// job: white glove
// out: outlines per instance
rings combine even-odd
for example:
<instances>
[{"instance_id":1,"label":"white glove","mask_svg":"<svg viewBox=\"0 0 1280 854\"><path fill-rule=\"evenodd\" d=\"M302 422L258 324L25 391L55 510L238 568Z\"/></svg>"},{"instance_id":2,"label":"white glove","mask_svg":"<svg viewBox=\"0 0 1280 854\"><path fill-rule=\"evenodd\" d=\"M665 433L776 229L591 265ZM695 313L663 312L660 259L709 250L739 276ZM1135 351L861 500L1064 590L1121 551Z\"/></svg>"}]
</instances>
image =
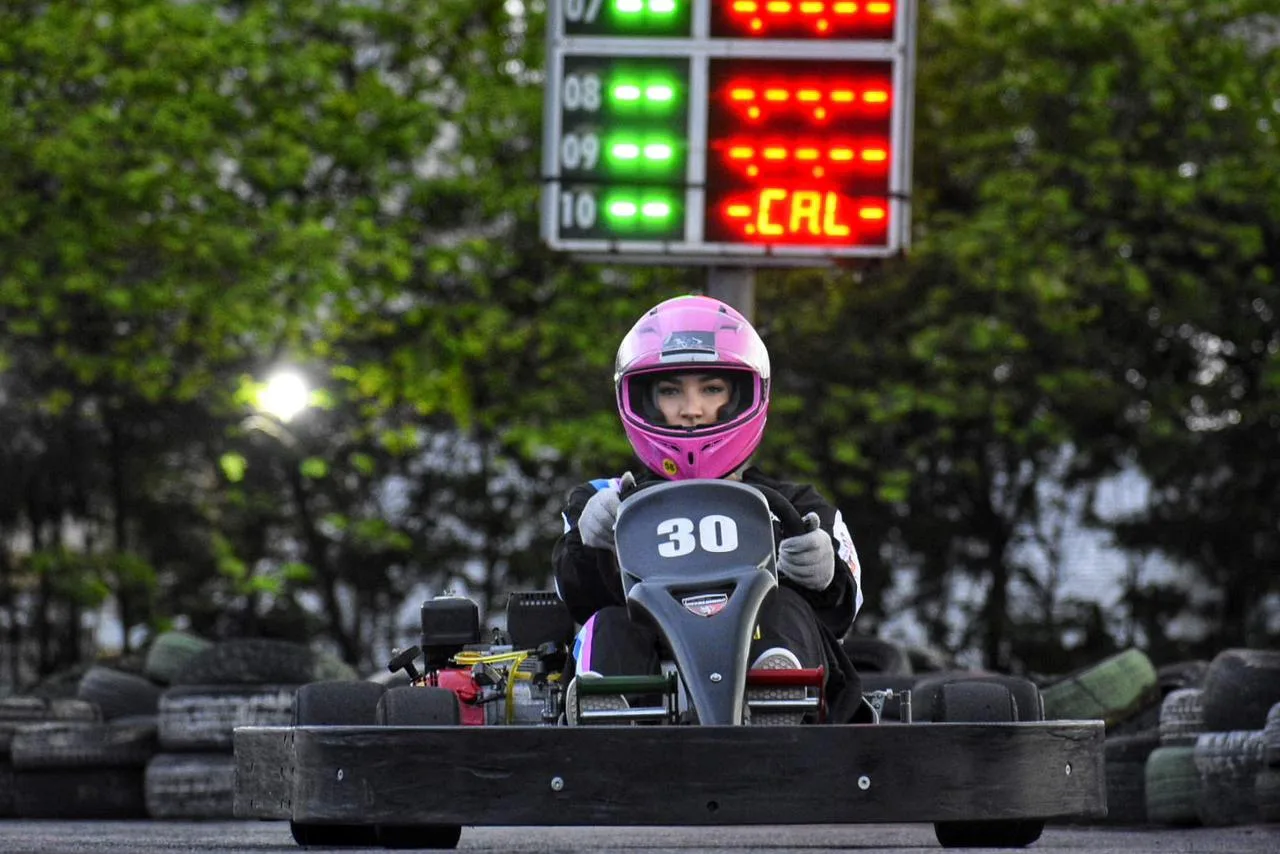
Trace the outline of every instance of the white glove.
<instances>
[{"instance_id":1,"label":"white glove","mask_svg":"<svg viewBox=\"0 0 1280 854\"><path fill-rule=\"evenodd\" d=\"M831 582L834 575L834 552L831 536L820 528L820 521L816 512L811 512L802 518L808 529L806 533L784 539L779 543L778 572L801 586L817 591L824 590Z\"/></svg>"},{"instance_id":2,"label":"white glove","mask_svg":"<svg viewBox=\"0 0 1280 854\"><path fill-rule=\"evenodd\" d=\"M598 490L587 502L578 520L578 526L582 542L588 547L615 550L614 528L623 490L634 486L634 479L630 472L626 472L617 484Z\"/></svg>"}]
</instances>

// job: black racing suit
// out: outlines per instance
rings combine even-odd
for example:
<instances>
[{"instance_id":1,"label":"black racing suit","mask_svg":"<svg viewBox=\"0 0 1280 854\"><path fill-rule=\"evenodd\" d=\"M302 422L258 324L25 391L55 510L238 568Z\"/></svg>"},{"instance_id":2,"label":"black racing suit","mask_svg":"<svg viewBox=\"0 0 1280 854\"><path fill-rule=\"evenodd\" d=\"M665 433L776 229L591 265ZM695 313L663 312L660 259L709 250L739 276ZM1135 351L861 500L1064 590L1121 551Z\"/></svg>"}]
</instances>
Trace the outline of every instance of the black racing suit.
<instances>
[{"instance_id":1,"label":"black racing suit","mask_svg":"<svg viewBox=\"0 0 1280 854\"><path fill-rule=\"evenodd\" d=\"M860 603L857 560L850 541L847 555L834 534L838 513L812 486L775 480L750 467L743 472L742 482L773 488L792 503L801 516L816 511L822 529L833 535L835 568L832 582L822 591L809 590L780 575L779 588L767 598L760 613L759 632L752 644L752 657L775 645L791 650L805 667L824 666L827 676L825 695L829 722L842 723L864 718L859 675L839 642L851 625ZM587 502L601 486L599 481L582 484L571 491L563 511L565 530L552 551L556 589L589 639L590 669L606 675L653 673L659 670L658 638L651 627L637 625L628 619L619 572L613 551L588 547L581 540L577 522ZM663 480L644 469L636 484ZM780 525L775 522L775 542L782 537Z\"/></svg>"}]
</instances>

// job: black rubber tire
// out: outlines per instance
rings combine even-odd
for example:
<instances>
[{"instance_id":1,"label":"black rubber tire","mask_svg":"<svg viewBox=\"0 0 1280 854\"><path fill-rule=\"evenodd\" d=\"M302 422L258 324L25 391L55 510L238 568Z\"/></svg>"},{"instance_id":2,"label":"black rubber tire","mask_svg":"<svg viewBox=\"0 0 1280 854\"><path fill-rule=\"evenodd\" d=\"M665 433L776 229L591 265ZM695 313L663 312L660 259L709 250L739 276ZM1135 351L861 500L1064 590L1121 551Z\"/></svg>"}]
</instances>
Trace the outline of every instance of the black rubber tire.
<instances>
[{"instance_id":1,"label":"black rubber tire","mask_svg":"<svg viewBox=\"0 0 1280 854\"><path fill-rule=\"evenodd\" d=\"M392 726L458 726L462 720L457 696L451 691L442 688L403 686L388 689L378 703L377 716L380 724ZM378 840L384 847L401 849L408 848L451 849L457 846L461 832L461 825L380 825L377 830Z\"/></svg>"},{"instance_id":2,"label":"black rubber tire","mask_svg":"<svg viewBox=\"0 0 1280 854\"><path fill-rule=\"evenodd\" d=\"M97 705L84 700L20 696L0 699L0 756L8 756L13 735L21 727L27 724L45 721L79 721L94 722L101 721L101 712Z\"/></svg>"},{"instance_id":3,"label":"black rubber tire","mask_svg":"<svg viewBox=\"0 0 1280 854\"><path fill-rule=\"evenodd\" d=\"M1016 820L1001 822L935 822L935 835L940 845L945 848L1024 848L1037 842L1043 833L1044 822L1036 820Z\"/></svg>"},{"instance_id":4,"label":"black rubber tire","mask_svg":"<svg viewBox=\"0 0 1280 854\"><path fill-rule=\"evenodd\" d=\"M978 681L951 681L943 684L933 705L934 719L940 722L1010 722L1018 720L1018 705L1008 686L990 680ZM1037 841L1043 833L1045 821L1036 819L998 821L947 821L934 823L935 837L944 848L1001 847L1026 847Z\"/></svg>"},{"instance_id":5,"label":"black rubber tire","mask_svg":"<svg viewBox=\"0 0 1280 854\"><path fill-rule=\"evenodd\" d=\"M367 681L326 681L303 685L296 693L294 708L294 724L301 726L376 726L378 705L385 688L378 683ZM299 845L319 847L365 847L379 844L376 827L371 825L318 824L290 821L291 835Z\"/></svg>"},{"instance_id":6,"label":"black rubber tire","mask_svg":"<svg viewBox=\"0 0 1280 854\"><path fill-rule=\"evenodd\" d=\"M1280 769L1274 768L1265 768L1258 772L1255 781L1255 796L1260 821L1270 823L1280 822Z\"/></svg>"},{"instance_id":7,"label":"black rubber tire","mask_svg":"<svg viewBox=\"0 0 1280 854\"><path fill-rule=\"evenodd\" d=\"M1259 729L1242 731L1202 733L1198 738L1194 750L1193 757L1200 780L1198 810L1201 823L1208 827L1216 827L1249 824L1259 820L1256 796L1256 776L1262 769L1262 733Z\"/></svg>"},{"instance_id":8,"label":"black rubber tire","mask_svg":"<svg viewBox=\"0 0 1280 854\"><path fill-rule=\"evenodd\" d=\"M1164 697L1161 707L1158 729L1162 744L1170 746L1186 745L1193 746L1199 734L1204 731L1202 699L1202 689L1191 687L1173 690Z\"/></svg>"},{"instance_id":9,"label":"black rubber tire","mask_svg":"<svg viewBox=\"0 0 1280 854\"><path fill-rule=\"evenodd\" d=\"M944 651L933 647L909 644L905 646L912 668L912 672L916 674L935 673L955 669L956 665L950 655Z\"/></svg>"},{"instance_id":10,"label":"black rubber tire","mask_svg":"<svg viewBox=\"0 0 1280 854\"><path fill-rule=\"evenodd\" d=\"M1280 767L1280 703L1276 703L1269 711L1263 730L1263 761L1265 767Z\"/></svg>"},{"instance_id":11,"label":"black rubber tire","mask_svg":"<svg viewBox=\"0 0 1280 854\"><path fill-rule=\"evenodd\" d=\"M203 686L177 686L169 689L161 695L158 714L160 747L167 752L232 752L234 728L238 726L286 726L292 723L297 685L207 685Z\"/></svg>"},{"instance_id":12,"label":"black rubber tire","mask_svg":"<svg viewBox=\"0 0 1280 854\"><path fill-rule=\"evenodd\" d=\"M164 753L156 755L147 766L145 774L145 797L148 814L155 819L234 819L234 799L236 759L232 753Z\"/></svg>"},{"instance_id":13,"label":"black rubber tire","mask_svg":"<svg viewBox=\"0 0 1280 854\"><path fill-rule=\"evenodd\" d=\"M1229 649L1220 653L1212 660L1204 681L1203 716L1206 732L1225 732L1263 729L1269 708L1280 701L1280 651L1249 649Z\"/></svg>"},{"instance_id":14,"label":"black rubber tire","mask_svg":"<svg viewBox=\"0 0 1280 854\"><path fill-rule=\"evenodd\" d=\"M14 772L6 753L0 751L0 819L14 817L14 795L13 790Z\"/></svg>"},{"instance_id":15,"label":"black rubber tire","mask_svg":"<svg viewBox=\"0 0 1280 854\"><path fill-rule=\"evenodd\" d=\"M306 847L328 848L371 847L379 845L375 826L356 825L301 823L290 821L291 834L297 844Z\"/></svg>"},{"instance_id":16,"label":"black rubber tire","mask_svg":"<svg viewBox=\"0 0 1280 854\"><path fill-rule=\"evenodd\" d=\"M311 682L315 656L309 647L295 642L273 639L250 638L221 641L193 657L184 670L173 678L171 685L260 684L295 684Z\"/></svg>"},{"instance_id":17,"label":"black rubber tire","mask_svg":"<svg viewBox=\"0 0 1280 854\"><path fill-rule=\"evenodd\" d=\"M93 666L82 677L77 689L77 698L94 704L99 708L102 719L108 721L120 717L156 714L161 688L143 676L101 666Z\"/></svg>"},{"instance_id":18,"label":"black rubber tire","mask_svg":"<svg viewBox=\"0 0 1280 854\"><path fill-rule=\"evenodd\" d=\"M1197 688L1202 687L1209 665L1208 661L1196 659L1177 662L1161 666L1157 670L1157 682L1162 693L1166 695L1172 691L1187 688Z\"/></svg>"},{"instance_id":19,"label":"black rubber tire","mask_svg":"<svg viewBox=\"0 0 1280 854\"><path fill-rule=\"evenodd\" d=\"M1147 760L1160 743L1157 730L1150 731L1133 735L1107 737L1104 745L1107 810L1106 823L1111 824L1136 826L1147 822L1145 785Z\"/></svg>"},{"instance_id":20,"label":"black rubber tire","mask_svg":"<svg viewBox=\"0 0 1280 854\"><path fill-rule=\"evenodd\" d=\"M378 842L386 848L397 849L453 849L457 847L461 834L461 825L427 825L423 826L403 825L385 825L377 827Z\"/></svg>"},{"instance_id":21,"label":"black rubber tire","mask_svg":"<svg viewBox=\"0 0 1280 854\"><path fill-rule=\"evenodd\" d=\"M1190 745L1160 746L1150 754L1146 764L1144 789L1147 819L1149 823L1177 826L1196 826L1200 821L1197 806L1199 794L1199 775L1194 762L1194 747Z\"/></svg>"},{"instance_id":22,"label":"black rubber tire","mask_svg":"<svg viewBox=\"0 0 1280 854\"><path fill-rule=\"evenodd\" d=\"M961 671L950 671L917 678L912 692L913 720L924 722L943 720L937 716L936 707L937 699L943 686L957 682L967 682L1003 685L1012 695L1018 710L1017 720L1030 721L1045 721L1045 708L1040 689L1030 679L1003 674Z\"/></svg>"},{"instance_id":23,"label":"black rubber tire","mask_svg":"<svg viewBox=\"0 0 1280 854\"><path fill-rule=\"evenodd\" d=\"M1106 729L1107 737L1133 736L1158 732L1161 712L1161 699L1159 694L1152 694L1149 702L1132 716Z\"/></svg>"},{"instance_id":24,"label":"black rubber tire","mask_svg":"<svg viewBox=\"0 0 1280 854\"><path fill-rule=\"evenodd\" d=\"M51 722L28 724L15 734L11 746L11 759L15 769L100 768L118 768L145 767L158 750L156 720L151 718L145 723L123 723L121 719L111 722Z\"/></svg>"},{"instance_id":25,"label":"black rubber tire","mask_svg":"<svg viewBox=\"0 0 1280 854\"><path fill-rule=\"evenodd\" d=\"M144 794L144 768L58 769L15 770L13 776L14 798L13 811L15 818L88 819L143 819L147 817Z\"/></svg>"},{"instance_id":26,"label":"black rubber tire","mask_svg":"<svg viewBox=\"0 0 1280 854\"><path fill-rule=\"evenodd\" d=\"M371 726L377 724L377 708L385 687L370 680L315 682L301 686L297 691L294 702L294 725L334 725Z\"/></svg>"},{"instance_id":27,"label":"black rubber tire","mask_svg":"<svg viewBox=\"0 0 1280 854\"><path fill-rule=\"evenodd\" d=\"M47 718L50 701L46 698L29 696L12 696L10 697L0 698L0 720L9 721L39 721Z\"/></svg>"},{"instance_id":28,"label":"black rubber tire","mask_svg":"<svg viewBox=\"0 0 1280 854\"><path fill-rule=\"evenodd\" d=\"M383 694L377 705L377 723L390 726L456 726L461 724L461 713L457 696L451 691L441 688L408 686L391 688Z\"/></svg>"},{"instance_id":29,"label":"black rubber tire","mask_svg":"<svg viewBox=\"0 0 1280 854\"><path fill-rule=\"evenodd\" d=\"M904 676L913 674L914 670L907 649L899 643L878 638L849 634L842 641L842 647L860 674L875 673L885 675Z\"/></svg>"}]
</instances>

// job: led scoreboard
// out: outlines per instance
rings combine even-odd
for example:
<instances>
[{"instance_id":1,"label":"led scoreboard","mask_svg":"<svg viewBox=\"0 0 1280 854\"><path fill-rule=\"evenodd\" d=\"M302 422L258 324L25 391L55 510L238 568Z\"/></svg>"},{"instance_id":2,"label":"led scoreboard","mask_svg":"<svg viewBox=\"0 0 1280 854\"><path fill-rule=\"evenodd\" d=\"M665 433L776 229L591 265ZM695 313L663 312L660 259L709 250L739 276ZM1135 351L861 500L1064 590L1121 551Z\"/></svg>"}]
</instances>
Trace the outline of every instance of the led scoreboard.
<instances>
[{"instance_id":1,"label":"led scoreboard","mask_svg":"<svg viewBox=\"0 0 1280 854\"><path fill-rule=\"evenodd\" d=\"M888 256L905 250L909 228L910 149L915 17L911 0L553 0L549 3L547 81L544 117L542 233L550 247L597 260L721 264L811 266L842 258Z\"/></svg>"}]
</instances>

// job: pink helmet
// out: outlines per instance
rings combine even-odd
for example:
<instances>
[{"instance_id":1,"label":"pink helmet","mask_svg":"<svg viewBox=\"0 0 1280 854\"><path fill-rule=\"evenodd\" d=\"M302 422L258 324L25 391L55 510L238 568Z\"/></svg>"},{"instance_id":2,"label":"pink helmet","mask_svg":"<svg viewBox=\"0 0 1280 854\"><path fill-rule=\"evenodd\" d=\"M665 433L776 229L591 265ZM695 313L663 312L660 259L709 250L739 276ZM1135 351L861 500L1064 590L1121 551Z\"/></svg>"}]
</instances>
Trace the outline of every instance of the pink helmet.
<instances>
[{"instance_id":1,"label":"pink helmet","mask_svg":"<svg viewBox=\"0 0 1280 854\"><path fill-rule=\"evenodd\" d=\"M617 404L626 435L639 459L655 473L672 480L724 477L746 462L761 442L769 405L770 365L767 349L747 319L731 306L706 296L685 296L666 300L645 313L624 338L617 353L615 376ZM666 425L655 398L656 381L663 376L690 372L718 374L731 384L731 398L715 423L693 427Z\"/></svg>"}]
</instances>

